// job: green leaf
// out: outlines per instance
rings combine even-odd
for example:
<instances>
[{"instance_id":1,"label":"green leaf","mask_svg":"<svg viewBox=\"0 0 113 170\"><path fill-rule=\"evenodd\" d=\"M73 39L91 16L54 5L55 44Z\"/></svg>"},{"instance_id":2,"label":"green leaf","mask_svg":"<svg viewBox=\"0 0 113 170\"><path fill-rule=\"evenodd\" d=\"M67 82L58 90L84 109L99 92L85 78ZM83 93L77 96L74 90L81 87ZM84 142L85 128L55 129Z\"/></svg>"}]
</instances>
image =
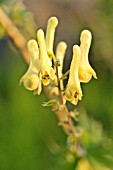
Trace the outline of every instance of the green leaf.
<instances>
[{"instance_id":1,"label":"green leaf","mask_svg":"<svg viewBox=\"0 0 113 170\"><path fill-rule=\"evenodd\" d=\"M60 106L59 102L56 100L49 100L48 102L44 102L43 101L42 106L46 106L46 107L55 105Z\"/></svg>"}]
</instances>

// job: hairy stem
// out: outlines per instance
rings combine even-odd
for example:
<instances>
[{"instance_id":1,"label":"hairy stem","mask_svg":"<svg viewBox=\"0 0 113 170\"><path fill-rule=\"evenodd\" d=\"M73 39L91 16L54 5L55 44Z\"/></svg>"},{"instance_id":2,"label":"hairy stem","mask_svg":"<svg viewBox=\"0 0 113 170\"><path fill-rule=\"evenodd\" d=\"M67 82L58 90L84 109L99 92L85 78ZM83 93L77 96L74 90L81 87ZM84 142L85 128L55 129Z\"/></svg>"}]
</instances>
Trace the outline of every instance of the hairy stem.
<instances>
[{"instance_id":1,"label":"hairy stem","mask_svg":"<svg viewBox=\"0 0 113 170\"><path fill-rule=\"evenodd\" d=\"M76 130L74 125L73 124L70 114L66 105L65 103L64 105L64 100L61 87L60 81L61 81L59 77L58 69L58 65L56 62L56 73L58 86L60 99L61 108L57 111L56 110L56 114L59 120L60 121L62 122L62 126L64 130L66 133L67 134L71 133L74 135L72 136L76 136L77 138L78 134Z\"/></svg>"},{"instance_id":2,"label":"hairy stem","mask_svg":"<svg viewBox=\"0 0 113 170\"><path fill-rule=\"evenodd\" d=\"M63 94L62 93L60 81L61 81L59 77L59 73L58 73L58 64L56 63L56 76L57 76L57 83L58 83L59 95L60 95L60 104L62 105L64 103L63 100L65 100L63 99ZM57 62L57 61L56 61Z\"/></svg>"}]
</instances>

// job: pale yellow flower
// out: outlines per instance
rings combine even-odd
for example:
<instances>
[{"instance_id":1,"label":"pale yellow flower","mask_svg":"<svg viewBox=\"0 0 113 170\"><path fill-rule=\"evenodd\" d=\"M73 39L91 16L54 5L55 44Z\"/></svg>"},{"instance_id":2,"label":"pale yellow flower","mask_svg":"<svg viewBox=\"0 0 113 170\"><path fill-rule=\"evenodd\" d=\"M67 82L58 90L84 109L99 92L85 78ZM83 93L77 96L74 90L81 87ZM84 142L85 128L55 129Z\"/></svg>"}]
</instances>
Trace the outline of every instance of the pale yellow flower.
<instances>
[{"instance_id":1,"label":"pale yellow flower","mask_svg":"<svg viewBox=\"0 0 113 170\"><path fill-rule=\"evenodd\" d=\"M50 59L53 54L53 48L54 40L55 32L55 28L56 28L58 24L58 19L56 17L52 17L48 20L46 32L46 36L45 40L47 52L50 57Z\"/></svg>"},{"instance_id":2,"label":"pale yellow flower","mask_svg":"<svg viewBox=\"0 0 113 170\"><path fill-rule=\"evenodd\" d=\"M60 87L62 91L64 89L63 80L61 79L63 74L62 73L63 68L63 64L65 53L67 48L67 44L64 42L62 41L58 43L56 50L56 60L59 60L58 73L58 75L60 79Z\"/></svg>"},{"instance_id":3,"label":"pale yellow flower","mask_svg":"<svg viewBox=\"0 0 113 170\"><path fill-rule=\"evenodd\" d=\"M60 78L62 78L62 74L63 64L65 53L67 48L67 44L64 42L62 41L58 43L56 50L56 59L59 63L58 70L58 74L60 81L60 87L62 91L64 88L63 84L63 80ZM54 94L59 95L59 91L58 87L53 87L50 92L50 94Z\"/></svg>"},{"instance_id":4,"label":"pale yellow flower","mask_svg":"<svg viewBox=\"0 0 113 170\"><path fill-rule=\"evenodd\" d=\"M86 83L90 81L93 75L94 78L98 78L96 76L96 74L92 67L90 66L88 58L88 55L91 43L92 36L90 31L86 30L83 30L81 34L80 40L81 42L80 48L81 52L81 56L79 70L79 76L80 82Z\"/></svg>"},{"instance_id":5,"label":"pale yellow flower","mask_svg":"<svg viewBox=\"0 0 113 170\"><path fill-rule=\"evenodd\" d=\"M82 91L80 86L80 82L86 83L90 81L92 77L97 78L96 75L95 71L93 69L90 65L88 59L88 55L91 43L92 37L91 32L87 30L83 30L85 31L82 31L80 39L81 43L80 47L76 45L73 48L73 58L71 63L70 72L67 88L65 93L65 97L67 101L68 100L72 103L76 105L79 99L80 101L82 96Z\"/></svg>"},{"instance_id":6,"label":"pale yellow flower","mask_svg":"<svg viewBox=\"0 0 113 170\"><path fill-rule=\"evenodd\" d=\"M67 48L67 44L64 42L62 41L58 43L56 50L56 59L59 60L59 64L60 64L58 67L58 75L60 79L62 76L63 63L65 54Z\"/></svg>"},{"instance_id":7,"label":"pale yellow flower","mask_svg":"<svg viewBox=\"0 0 113 170\"><path fill-rule=\"evenodd\" d=\"M42 29L39 29L37 32L37 36L39 47L40 61L40 65L41 69L40 67L41 75L42 77L41 78L44 85L48 85L51 81L52 80L56 79L55 78L55 72L53 68L52 67L52 63L47 53L45 42L44 35L44 33Z\"/></svg>"},{"instance_id":8,"label":"pale yellow flower","mask_svg":"<svg viewBox=\"0 0 113 170\"><path fill-rule=\"evenodd\" d=\"M82 91L80 85L80 83L78 75L80 60L81 53L80 51L80 47L78 45L74 45L73 48L73 56L70 68L69 80L68 81L67 87L65 93L65 99L71 102L71 103L75 105L77 104L78 100L81 100L82 96Z\"/></svg>"},{"instance_id":9,"label":"pale yellow flower","mask_svg":"<svg viewBox=\"0 0 113 170\"><path fill-rule=\"evenodd\" d=\"M29 67L27 71L24 75L20 80L20 84L23 83L26 89L30 90L31 91L37 90L37 92L38 96L41 92L41 81L39 75L40 67L39 56L39 52L38 45L36 41L32 39L32 40L29 41L27 46L30 58L30 63Z\"/></svg>"}]
</instances>

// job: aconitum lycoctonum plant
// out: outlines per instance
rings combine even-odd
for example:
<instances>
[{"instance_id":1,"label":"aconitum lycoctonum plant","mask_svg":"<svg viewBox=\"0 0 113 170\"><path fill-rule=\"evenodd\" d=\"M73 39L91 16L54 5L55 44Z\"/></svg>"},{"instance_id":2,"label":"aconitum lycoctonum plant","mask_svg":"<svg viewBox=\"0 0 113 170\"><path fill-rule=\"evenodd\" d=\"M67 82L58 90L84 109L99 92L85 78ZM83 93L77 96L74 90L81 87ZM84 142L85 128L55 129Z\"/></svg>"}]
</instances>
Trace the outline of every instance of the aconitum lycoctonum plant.
<instances>
[{"instance_id":1,"label":"aconitum lycoctonum plant","mask_svg":"<svg viewBox=\"0 0 113 170\"><path fill-rule=\"evenodd\" d=\"M47 24L46 34L41 28L37 32L37 40L33 39L29 40L27 46L28 51L30 59L30 63L27 71L20 80L20 84L24 83L23 84L27 90L33 91L34 94L40 95L43 89L42 86L44 86L50 99L52 99L47 102L43 103L43 106L51 106L55 113L59 122L64 131L67 135L67 140L69 144L70 142L69 149L74 152L78 155L84 155L84 149L81 145L80 141L81 135L81 131L74 125L73 121L77 121L78 112L74 111L69 111L66 105L67 101L73 104L73 105L77 105L78 101L82 99L83 95L82 89L81 87L81 83L87 83L93 78L91 77L97 78L96 74L94 70L89 63L88 56L89 50L91 45L92 35L90 31L86 29L81 32L80 39L80 46L75 44L73 47L73 55L69 70L65 73L62 72L63 68L63 62L67 47L66 42L62 41L58 43L55 51L53 50L55 33L56 28L58 24L58 19L55 17L50 17ZM66 78L68 79L67 84L64 88L64 83L63 83Z\"/></svg>"}]
</instances>

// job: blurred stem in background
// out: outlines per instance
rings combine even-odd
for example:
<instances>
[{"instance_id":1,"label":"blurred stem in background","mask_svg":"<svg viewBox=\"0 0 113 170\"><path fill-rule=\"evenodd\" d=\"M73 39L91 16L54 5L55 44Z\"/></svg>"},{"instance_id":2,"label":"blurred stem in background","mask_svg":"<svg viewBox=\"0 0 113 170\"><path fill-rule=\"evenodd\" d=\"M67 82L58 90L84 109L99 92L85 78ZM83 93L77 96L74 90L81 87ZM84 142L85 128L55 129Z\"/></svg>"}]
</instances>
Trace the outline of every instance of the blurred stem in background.
<instances>
[{"instance_id":1,"label":"blurred stem in background","mask_svg":"<svg viewBox=\"0 0 113 170\"><path fill-rule=\"evenodd\" d=\"M13 42L16 47L18 48L26 62L29 63L29 57L27 52L26 45L27 41L16 26L15 26L11 20L4 11L5 10L2 10L1 6L0 9L0 23L2 27L3 25L3 30L4 28L6 32Z\"/></svg>"}]
</instances>

